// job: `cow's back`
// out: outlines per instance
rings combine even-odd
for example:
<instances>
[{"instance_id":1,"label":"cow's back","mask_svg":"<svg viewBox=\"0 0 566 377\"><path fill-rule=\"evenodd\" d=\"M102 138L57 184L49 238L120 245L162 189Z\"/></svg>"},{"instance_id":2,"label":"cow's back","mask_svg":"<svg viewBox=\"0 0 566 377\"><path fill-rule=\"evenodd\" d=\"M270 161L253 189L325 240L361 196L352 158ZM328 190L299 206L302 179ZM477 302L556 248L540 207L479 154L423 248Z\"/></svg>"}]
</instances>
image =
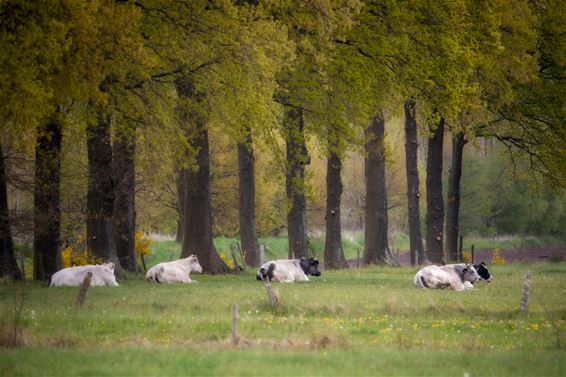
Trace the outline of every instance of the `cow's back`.
<instances>
[{"instance_id":1,"label":"cow's back","mask_svg":"<svg viewBox=\"0 0 566 377\"><path fill-rule=\"evenodd\" d=\"M114 286L119 286L115 278L113 271L103 265L89 265L85 266L77 266L65 268L52 275L50 286L54 287L61 286L77 286L81 285L88 272L92 273L90 285L93 286L103 286L107 285Z\"/></svg>"},{"instance_id":2,"label":"cow's back","mask_svg":"<svg viewBox=\"0 0 566 377\"><path fill-rule=\"evenodd\" d=\"M273 275L272 281L286 282L303 281L307 281L309 280L303 271L301 267L298 259L280 259L266 262L261 266L258 272L258 276L260 275L262 270L267 271L271 270Z\"/></svg>"}]
</instances>

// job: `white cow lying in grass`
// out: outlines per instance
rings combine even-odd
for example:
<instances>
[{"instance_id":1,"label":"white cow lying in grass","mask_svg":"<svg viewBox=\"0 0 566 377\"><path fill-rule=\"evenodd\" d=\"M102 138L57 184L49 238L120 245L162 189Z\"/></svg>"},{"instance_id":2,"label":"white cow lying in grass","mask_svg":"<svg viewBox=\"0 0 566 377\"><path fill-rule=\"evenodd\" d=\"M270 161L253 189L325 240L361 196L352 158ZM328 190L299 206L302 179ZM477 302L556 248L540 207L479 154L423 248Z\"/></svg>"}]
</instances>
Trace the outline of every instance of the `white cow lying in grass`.
<instances>
[{"instance_id":1,"label":"white cow lying in grass","mask_svg":"<svg viewBox=\"0 0 566 377\"><path fill-rule=\"evenodd\" d=\"M92 275L90 285L93 286L103 286L107 285L116 287L119 285L116 280L114 273L115 267L114 263L110 262L99 265L90 265L69 267L61 270L52 275L50 285L51 287L66 286L78 286L82 284L87 273L91 271Z\"/></svg>"},{"instance_id":2,"label":"white cow lying in grass","mask_svg":"<svg viewBox=\"0 0 566 377\"><path fill-rule=\"evenodd\" d=\"M448 265L444 266L428 266L424 267L415 274L413 281L414 286L418 288L423 288L442 289L446 288L461 291L473 288L473 283L481 279L475 267L471 264L467 264L462 268L456 268L453 266Z\"/></svg>"},{"instance_id":3,"label":"white cow lying in grass","mask_svg":"<svg viewBox=\"0 0 566 377\"><path fill-rule=\"evenodd\" d=\"M173 261L160 263L149 269L146 274L146 280L153 283L190 283L191 281L189 274L192 272L202 273L202 268L199 263L196 255L190 255L189 257Z\"/></svg>"}]
</instances>

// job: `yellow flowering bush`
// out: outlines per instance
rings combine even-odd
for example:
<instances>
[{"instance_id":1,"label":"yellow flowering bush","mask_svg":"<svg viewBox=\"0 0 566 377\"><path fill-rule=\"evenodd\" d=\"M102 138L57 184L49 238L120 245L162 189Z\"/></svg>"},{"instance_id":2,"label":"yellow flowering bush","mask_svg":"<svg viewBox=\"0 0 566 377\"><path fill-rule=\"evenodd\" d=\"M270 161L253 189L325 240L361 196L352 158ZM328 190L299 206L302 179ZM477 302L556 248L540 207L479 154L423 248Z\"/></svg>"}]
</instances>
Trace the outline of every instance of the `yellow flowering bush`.
<instances>
[{"instance_id":1,"label":"yellow flowering bush","mask_svg":"<svg viewBox=\"0 0 566 377\"><path fill-rule=\"evenodd\" d=\"M464 250L462 254L463 261L466 263L472 263L472 255L470 251L466 250Z\"/></svg>"},{"instance_id":2,"label":"yellow flowering bush","mask_svg":"<svg viewBox=\"0 0 566 377\"><path fill-rule=\"evenodd\" d=\"M148 254L152 243L152 240L148 238L145 238L144 233L142 230L136 230L135 235L135 247L136 255L139 257L144 256Z\"/></svg>"},{"instance_id":3,"label":"yellow flowering bush","mask_svg":"<svg viewBox=\"0 0 566 377\"><path fill-rule=\"evenodd\" d=\"M70 243L60 251L61 265L63 268L93 264L99 264L104 262L101 259L93 255L87 250L86 245L86 235L82 233L77 236L76 240Z\"/></svg>"},{"instance_id":4,"label":"yellow flowering bush","mask_svg":"<svg viewBox=\"0 0 566 377\"><path fill-rule=\"evenodd\" d=\"M63 249L60 254L61 258L61 264L64 268L73 266L77 266L93 264L98 264L103 263L101 259L93 255L87 250L75 251L73 245L69 245Z\"/></svg>"},{"instance_id":5,"label":"yellow flowering bush","mask_svg":"<svg viewBox=\"0 0 566 377\"><path fill-rule=\"evenodd\" d=\"M233 260L226 251L220 251L219 255L221 259L230 269L234 269L234 262Z\"/></svg>"},{"instance_id":6,"label":"yellow flowering bush","mask_svg":"<svg viewBox=\"0 0 566 377\"><path fill-rule=\"evenodd\" d=\"M505 259L501 256L500 251L501 251L499 247L495 247L493 250L492 260L492 264L499 265L505 265L506 263Z\"/></svg>"}]
</instances>

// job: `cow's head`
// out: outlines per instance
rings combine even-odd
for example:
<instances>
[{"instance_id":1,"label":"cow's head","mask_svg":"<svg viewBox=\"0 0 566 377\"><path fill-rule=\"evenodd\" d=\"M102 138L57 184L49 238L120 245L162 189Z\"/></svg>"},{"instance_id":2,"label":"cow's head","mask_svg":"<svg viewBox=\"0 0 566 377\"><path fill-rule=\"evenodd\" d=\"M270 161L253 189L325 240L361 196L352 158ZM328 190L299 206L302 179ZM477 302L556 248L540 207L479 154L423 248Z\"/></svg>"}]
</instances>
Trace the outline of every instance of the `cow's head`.
<instances>
[{"instance_id":1,"label":"cow's head","mask_svg":"<svg viewBox=\"0 0 566 377\"><path fill-rule=\"evenodd\" d=\"M473 283L480 280L481 278L476 269L472 264L466 264L466 266L463 270L463 282L469 281L469 282Z\"/></svg>"},{"instance_id":2,"label":"cow's head","mask_svg":"<svg viewBox=\"0 0 566 377\"><path fill-rule=\"evenodd\" d=\"M112 262L108 262L101 265L104 266L111 270L113 273L115 269L115 264Z\"/></svg>"},{"instance_id":3,"label":"cow's head","mask_svg":"<svg viewBox=\"0 0 566 377\"><path fill-rule=\"evenodd\" d=\"M305 274L306 275L320 276L322 274L321 273L318 269L319 262L317 259L313 258L312 257L308 259L304 257L300 259L300 264L301 268Z\"/></svg>"},{"instance_id":4,"label":"cow's head","mask_svg":"<svg viewBox=\"0 0 566 377\"><path fill-rule=\"evenodd\" d=\"M481 263L473 266L476 268L477 272L482 280L486 280L486 281L490 282L493 278L488 269L487 266L484 262Z\"/></svg>"},{"instance_id":5,"label":"cow's head","mask_svg":"<svg viewBox=\"0 0 566 377\"><path fill-rule=\"evenodd\" d=\"M202 267L201 266L198 261L198 259L196 255L190 255L187 259L189 263L189 271L191 272L202 273L203 271Z\"/></svg>"}]
</instances>

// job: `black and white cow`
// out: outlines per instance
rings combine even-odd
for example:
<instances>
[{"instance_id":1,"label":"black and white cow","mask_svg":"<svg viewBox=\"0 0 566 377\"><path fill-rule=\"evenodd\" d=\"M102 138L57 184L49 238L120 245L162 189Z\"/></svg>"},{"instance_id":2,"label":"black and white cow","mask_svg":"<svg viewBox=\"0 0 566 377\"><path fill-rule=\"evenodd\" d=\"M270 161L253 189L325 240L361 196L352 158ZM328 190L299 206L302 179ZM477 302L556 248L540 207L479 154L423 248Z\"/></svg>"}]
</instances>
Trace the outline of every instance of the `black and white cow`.
<instances>
[{"instance_id":1,"label":"black and white cow","mask_svg":"<svg viewBox=\"0 0 566 377\"><path fill-rule=\"evenodd\" d=\"M319 276L322 274L318 269L319 261L314 258L303 258L299 259L275 260L266 262L259 268L256 277L256 279L261 281L266 278L270 281L288 282L301 281L309 281L308 275Z\"/></svg>"},{"instance_id":2,"label":"black and white cow","mask_svg":"<svg viewBox=\"0 0 566 377\"><path fill-rule=\"evenodd\" d=\"M479 263L481 264L477 264L473 265L477 272L480 277L480 280L484 280L488 282L489 284L493 278L493 277L490 273L487 266L484 262ZM466 267L466 263L461 263L457 264L450 264L445 266L450 266L456 269L460 272ZM466 289L472 289L473 287L473 282L465 282L464 284L466 285Z\"/></svg>"},{"instance_id":3,"label":"black and white cow","mask_svg":"<svg viewBox=\"0 0 566 377\"><path fill-rule=\"evenodd\" d=\"M475 267L471 264L466 264L464 265L453 265L437 266L433 265L424 267L415 274L413 281L413 285L418 288L444 289L445 288L461 291L473 288L473 283L481 279Z\"/></svg>"}]
</instances>

